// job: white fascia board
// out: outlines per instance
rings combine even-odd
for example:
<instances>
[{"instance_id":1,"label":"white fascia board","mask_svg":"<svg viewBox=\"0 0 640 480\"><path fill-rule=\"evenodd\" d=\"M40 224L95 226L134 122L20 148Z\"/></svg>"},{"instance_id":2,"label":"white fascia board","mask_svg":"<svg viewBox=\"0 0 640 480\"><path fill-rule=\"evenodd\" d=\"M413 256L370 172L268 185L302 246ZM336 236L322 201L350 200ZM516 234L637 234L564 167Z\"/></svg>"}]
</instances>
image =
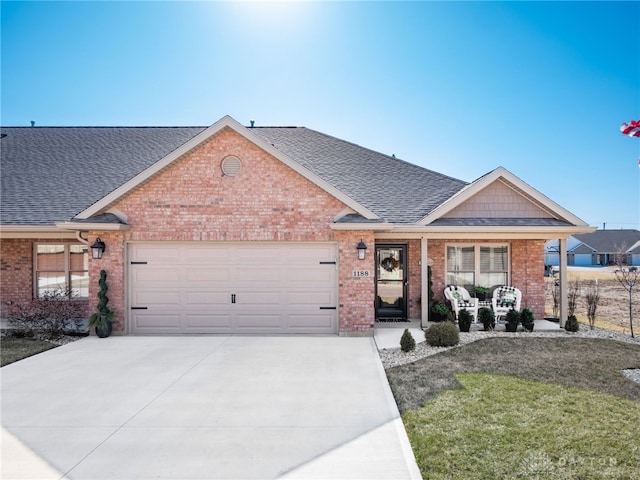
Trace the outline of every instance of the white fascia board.
<instances>
[{"instance_id":1,"label":"white fascia board","mask_svg":"<svg viewBox=\"0 0 640 480\"><path fill-rule=\"evenodd\" d=\"M358 203L312 172L293 160L259 137L231 117L227 115L148 168L107 195L87 209L79 213L75 218L86 219L101 212L124 195L141 184L202 143L225 128L231 129L270 154L295 171L340 201L368 219L378 219L379 217L368 209Z\"/></svg>"},{"instance_id":2,"label":"white fascia board","mask_svg":"<svg viewBox=\"0 0 640 480\"><path fill-rule=\"evenodd\" d=\"M489 239L493 238L544 239L551 239L566 238L574 234L585 233L589 233L595 230L595 227L569 226L558 227L534 226L496 226L480 228L476 226L460 226L456 227L446 226L406 226L395 226L392 233L418 233L426 235L430 238L471 238L478 239L482 238Z\"/></svg>"},{"instance_id":3,"label":"white fascia board","mask_svg":"<svg viewBox=\"0 0 640 480\"><path fill-rule=\"evenodd\" d=\"M469 199L473 196L492 183L502 178L516 187L541 205L554 216L562 219L576 226L588 226L585 222L526 183L507 170L503 167L499 167L476 180L462 189L418 222L420 224L427 225L440 218ZM594 230L587 230L590 232Z\"/></svg>"},{"instance_id":4,"label":"white fascia board","mask_svg":"<svg viewBox=\"0 0 640 480\"><path fill-rule=\"evenodd\" d=\"M63 230L80 231L126 231L132 227L128 224L112 223L106 223L74 222L63 222L56 224L56 227Z\"/></svg>"},{"instance_id":5,"label":"white fascia board","mask_svg":"<svg viewBox=\"0 0 640 480\"><path fill-rule=\"evenodd\" d=\"M76 238L75 232L63 232L57 229L55 225L45 226L23 225L5 225L0 227L0 239L41 238L47 239L68 238Z\"/></svg>"}]
</instances>

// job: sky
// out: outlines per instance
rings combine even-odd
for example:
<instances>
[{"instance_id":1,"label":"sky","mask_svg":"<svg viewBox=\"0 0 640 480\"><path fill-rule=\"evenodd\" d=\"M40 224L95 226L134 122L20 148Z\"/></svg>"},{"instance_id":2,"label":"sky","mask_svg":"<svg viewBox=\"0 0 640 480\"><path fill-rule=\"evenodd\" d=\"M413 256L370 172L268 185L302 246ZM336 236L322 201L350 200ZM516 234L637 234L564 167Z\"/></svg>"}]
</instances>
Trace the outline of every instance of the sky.
<instances>
[{"instance_id":1,"label":"sky","mask_svg":"<svg viewBox=\"0 0 640 480\"><path fill-rule=\"evenodd\" d=\"M501 166L589 224L599 228L640 229L640 139L621 135L620 123L640 119L640 2L434 2L339 2L96 1L42 2L1 0L0 123L7 126L103 126L209 126L227 114L246 126L254 119L256 126L304 126L469 182Z\"/></svg>"}]
</instances>

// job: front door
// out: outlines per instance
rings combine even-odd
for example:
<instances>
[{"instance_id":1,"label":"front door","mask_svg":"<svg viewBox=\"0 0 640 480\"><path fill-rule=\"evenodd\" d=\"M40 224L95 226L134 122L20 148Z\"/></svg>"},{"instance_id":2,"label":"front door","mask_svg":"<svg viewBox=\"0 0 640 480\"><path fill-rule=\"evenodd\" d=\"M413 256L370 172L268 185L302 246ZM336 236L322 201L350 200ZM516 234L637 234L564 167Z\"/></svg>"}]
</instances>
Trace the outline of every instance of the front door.
<instances>
[{"instance_id":1,"label":"front door","mask_svg":"<svg viewBox=\"0 0 640 480\"><path fill-rule=\"evenodd\" d=\"M407 276L406 267L407 249L406 245L376 245L376 320L407 320Z\"/></svg>"}]
</instances>

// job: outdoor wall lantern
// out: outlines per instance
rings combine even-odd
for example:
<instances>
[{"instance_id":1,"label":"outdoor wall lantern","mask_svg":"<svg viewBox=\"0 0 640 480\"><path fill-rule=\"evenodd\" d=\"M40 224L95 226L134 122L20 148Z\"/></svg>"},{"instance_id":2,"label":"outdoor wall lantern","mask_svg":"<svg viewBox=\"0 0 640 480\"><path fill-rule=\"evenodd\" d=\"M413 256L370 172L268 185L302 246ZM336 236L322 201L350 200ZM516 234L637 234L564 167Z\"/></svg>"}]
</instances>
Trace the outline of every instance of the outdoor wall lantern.
<instances>
[{"instance_id":1,"label":"outdoor wall lantern","mask_svg":"<svg viewBox=\"0 0 640 480\"><path fill-rule=\"evenodd\" d=\"M106 247L105 243L98 237L95 242L91 245L92 254L92 258L95 259L101 259L104 251L105 251Z\"/></svg>"},{"instance_id":2,"label":"outdoor wall lantern","mask_svg":"<svg viewBox=\"0 0 640 480\"><path fill-rule=\"evenodd\" d=\"M362 240L357 244L358 258L360 260L364 260L365 258L366 251L367 247Z\"/></svg>"}]
</instances>

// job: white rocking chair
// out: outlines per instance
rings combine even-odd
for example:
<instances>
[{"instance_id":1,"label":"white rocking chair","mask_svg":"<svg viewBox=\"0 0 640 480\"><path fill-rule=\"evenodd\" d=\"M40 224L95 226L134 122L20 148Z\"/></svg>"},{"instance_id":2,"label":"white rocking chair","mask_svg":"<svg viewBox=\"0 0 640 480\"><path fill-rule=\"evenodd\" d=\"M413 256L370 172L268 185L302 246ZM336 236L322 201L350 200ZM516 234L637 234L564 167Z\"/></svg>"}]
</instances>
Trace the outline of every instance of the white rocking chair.
<instances>
[{"instance_id":1,"label":"white rocking chair","mask_svg":"<svg viewBox=\"0 0 640 480\"><path fill-rule=\"evenodd\" d=\"M509 310L514 309L520 312L521 301L522 295L520 290L514 287L508 286L500 286L493 291L492 306L496 320L500 317L505 316Z\"/></svg>"},{"instance_id":2,"label":"white rocking chair","mask_svg":"<svg viewBox=\"0 0 640 480\"><path fill-rule=\"evenodd\" d=\"M474 322L478 322L478 315L479 299L470 296L469 292L463 287L453 285L449 285L444 290L445 297L450 303L454 312L456 319L458 318L458 314L460 310L465 309L473 316Z\"/></svg>"}]
</instances>

